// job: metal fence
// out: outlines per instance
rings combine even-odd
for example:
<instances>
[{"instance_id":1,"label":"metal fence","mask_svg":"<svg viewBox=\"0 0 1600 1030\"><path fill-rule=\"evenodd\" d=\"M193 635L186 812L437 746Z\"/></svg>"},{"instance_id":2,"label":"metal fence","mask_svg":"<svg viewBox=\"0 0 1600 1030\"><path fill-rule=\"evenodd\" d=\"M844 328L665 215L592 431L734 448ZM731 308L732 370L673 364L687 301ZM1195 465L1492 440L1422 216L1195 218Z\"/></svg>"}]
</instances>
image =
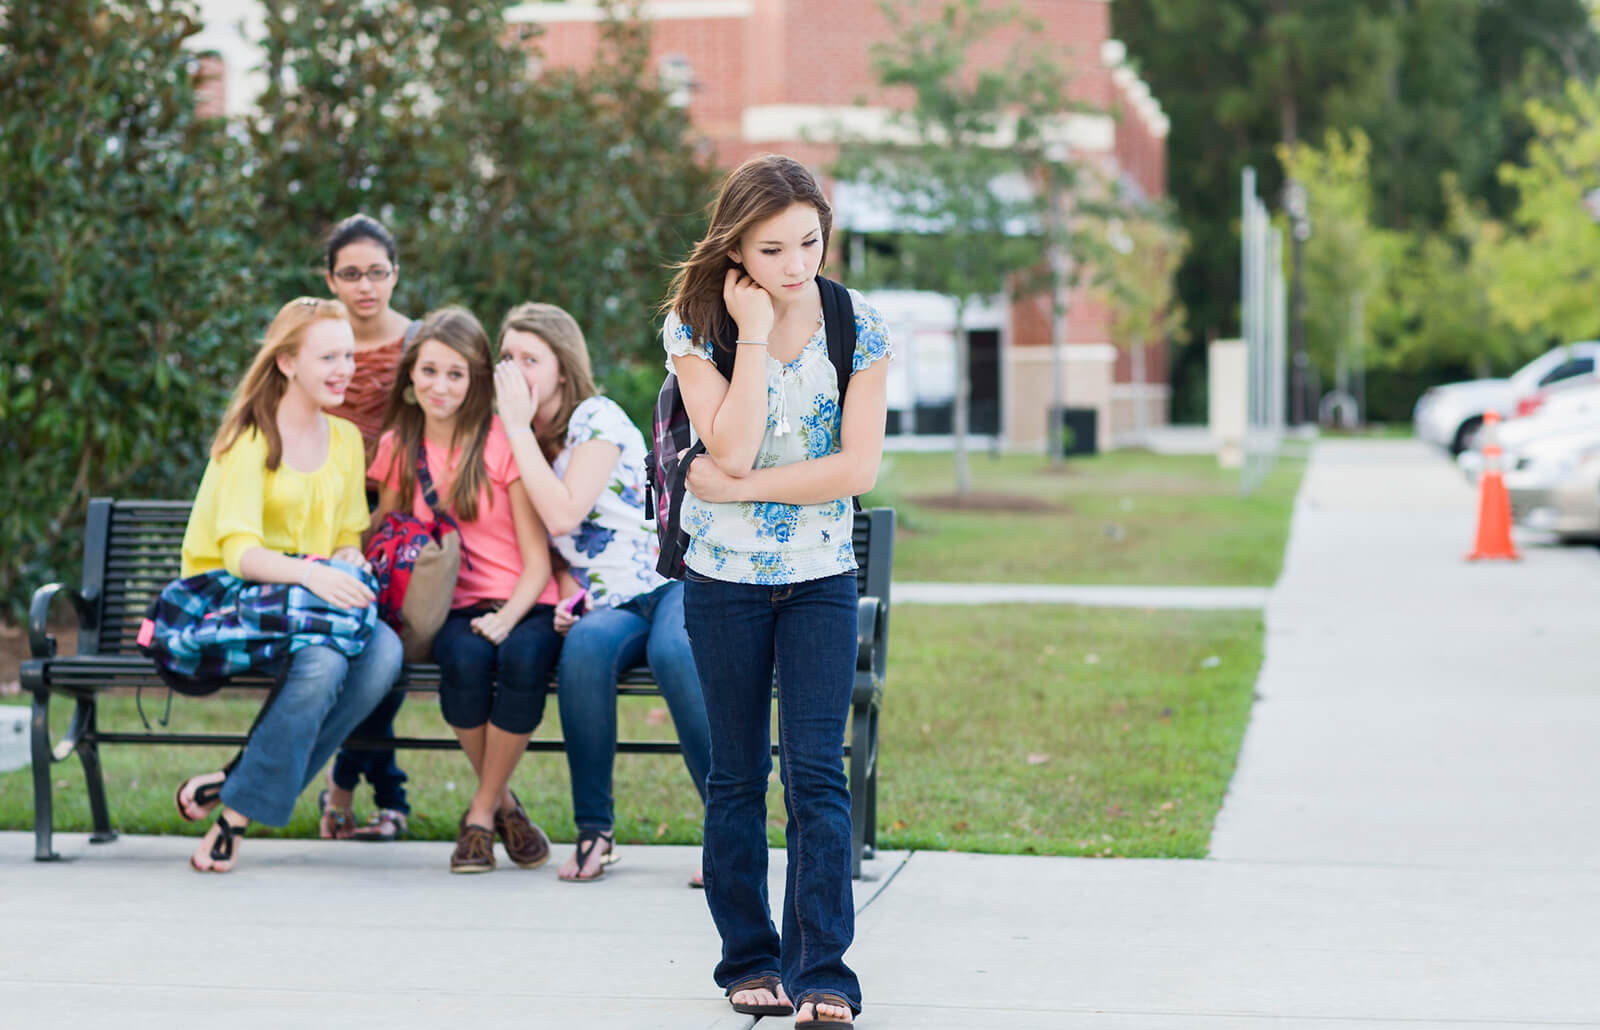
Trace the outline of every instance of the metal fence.
<instances>
[{"instance_id":1,"label":"metal fence","mask_svg":"<svg viewBox=\"0 0 1600 1030\"><path fill-rule=\"evenodd\" d=\"M1285 428L1286 386L1286 299L1283 263L1283 231L1272 226L1268 209L1258 196L1255 169L1247 167L1242 173L1241 322L1247 357L1248 404L1240 492L1247 495L1257 489L1269 474L1281 448Z\"/></svg>"}]
</instances>

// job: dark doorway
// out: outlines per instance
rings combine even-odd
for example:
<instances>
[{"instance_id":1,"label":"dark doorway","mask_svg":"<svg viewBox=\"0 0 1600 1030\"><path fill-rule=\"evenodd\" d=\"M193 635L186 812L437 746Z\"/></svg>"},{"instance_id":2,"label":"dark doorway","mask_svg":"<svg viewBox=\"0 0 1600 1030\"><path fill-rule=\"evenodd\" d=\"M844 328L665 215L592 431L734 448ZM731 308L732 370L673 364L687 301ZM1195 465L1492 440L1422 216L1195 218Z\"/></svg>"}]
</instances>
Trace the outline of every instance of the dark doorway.
<instances>
[{"instance_id":1,"label":"dark doorway","mask_svg":"<svg viewBox=\"0 0 1600 1030\"><path fill-rule=\"evenodd\" d=\"M999 436L1000 430L1000 335L998 330L986 329L969 331L969 379L971 391L969 430L973 433Z\"/></svg>"}]
</instances>

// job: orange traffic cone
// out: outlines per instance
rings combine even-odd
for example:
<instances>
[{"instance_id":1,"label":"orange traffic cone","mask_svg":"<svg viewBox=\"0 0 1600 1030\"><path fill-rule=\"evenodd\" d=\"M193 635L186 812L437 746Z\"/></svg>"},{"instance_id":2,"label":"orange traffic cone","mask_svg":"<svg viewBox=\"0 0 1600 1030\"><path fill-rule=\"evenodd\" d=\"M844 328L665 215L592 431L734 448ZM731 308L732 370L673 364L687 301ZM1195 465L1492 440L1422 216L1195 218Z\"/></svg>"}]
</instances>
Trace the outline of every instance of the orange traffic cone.
<instances>
[{"instance_id":1,"label":"orange traffic cone","mask_svg":"<svg viewBox=\"0 0 1600 1030\"><path fill-rule=\"evenodd\" d=\"M1467 556L1468 561L1487 559L1521 560L1511 538L1511 508L1509 496L1502 476L1501 457L1497 429L1500 418L1496 412L1486 412L1483 421L1484 444L1483 449L1484 464L1480 480L1480 503L1476 544L1472 553Z\"/></svg>"}]
</instances>

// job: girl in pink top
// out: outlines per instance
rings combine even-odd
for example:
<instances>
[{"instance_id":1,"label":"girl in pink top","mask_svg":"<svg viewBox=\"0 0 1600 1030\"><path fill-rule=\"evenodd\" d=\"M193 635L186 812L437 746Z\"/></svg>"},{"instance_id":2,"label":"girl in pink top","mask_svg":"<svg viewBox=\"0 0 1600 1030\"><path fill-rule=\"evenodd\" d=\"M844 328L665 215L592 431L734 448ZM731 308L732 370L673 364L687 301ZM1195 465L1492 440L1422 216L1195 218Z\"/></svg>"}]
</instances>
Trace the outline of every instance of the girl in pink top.
<instances>
[{"instance_id":1,"label":"girl in pink top","mask_svg":"<svg viewBox=\"0 0 1600 1030\"><path fill-rule=\"evenodd\" d=\"M491 409L494 392L489 341L480 323L465 309L445 308L427 316L397 368L395 392L368 477L380 485L379 518L389 511L410 507L419 517L429 515L417 474L418 453L422 453L441 508L458 523L463 558L449 617L434 642L434 659L440 665L440 706L476 772L479 784L460 822L451 872L484 872L495 868L494 839L499 836L511 861L527 869L543 864L549 856L549 839L530 821L508 783L540 718L562 640L553 628L554 592L546 531L527 495L503 428Z\"/></svg>"}]
</instances>

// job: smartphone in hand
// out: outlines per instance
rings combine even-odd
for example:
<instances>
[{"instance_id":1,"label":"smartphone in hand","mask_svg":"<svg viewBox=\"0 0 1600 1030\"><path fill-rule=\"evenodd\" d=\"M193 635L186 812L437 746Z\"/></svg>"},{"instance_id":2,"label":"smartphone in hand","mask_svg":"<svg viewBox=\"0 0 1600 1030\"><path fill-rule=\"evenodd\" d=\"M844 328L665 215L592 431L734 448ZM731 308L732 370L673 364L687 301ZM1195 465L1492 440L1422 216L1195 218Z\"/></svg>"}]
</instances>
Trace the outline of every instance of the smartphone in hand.
<instances>
[{"instance_id":1,"label":"smartphone in hand","mask_svg":"<svg viewBox=\"0 0 1600 1030\"><path fill-rule=\"evenodd\" d=\"M589 608L587 591L580 589L578 592L558 602L557 609L564 612L575 619L585 614Z\"/></svg>"}]
</instances>

